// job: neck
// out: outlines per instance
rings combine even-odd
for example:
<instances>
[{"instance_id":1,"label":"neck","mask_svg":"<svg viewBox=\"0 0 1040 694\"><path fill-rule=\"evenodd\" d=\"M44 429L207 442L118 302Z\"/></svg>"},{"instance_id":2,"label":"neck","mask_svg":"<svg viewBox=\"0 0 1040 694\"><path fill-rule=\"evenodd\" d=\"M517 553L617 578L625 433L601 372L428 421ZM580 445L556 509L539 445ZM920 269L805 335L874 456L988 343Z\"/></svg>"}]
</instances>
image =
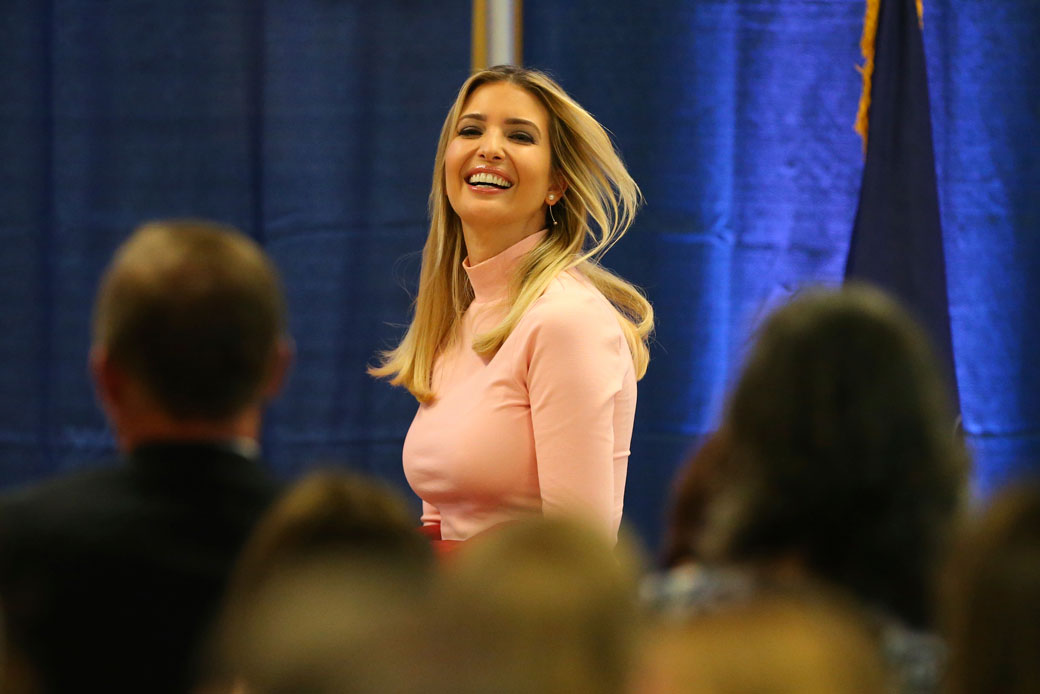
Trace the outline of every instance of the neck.
<instances>
[{"instance_id":1,"label":"neck","mask_svg":"<svg viewBox=\"0 0 1040 694\"><path fill-rule=\"evenodd\" d=\"M178 419L160 411L139 412L118 422L114 422L118 447L122 452L127 453L142 444L155 441L175 441L216 442L242 439L259 440L261 416L259 407L250 407L245 411L224 420L188 419Z\"/></svg>"},{"instance_id":2,"label":"neck","mask_svg":"<svg viewBox=\"0 0 1040 694\"><path fill-rule=\"evenodd\" d=\"M543 228L538 219L534 219L526 222L509 225L485 225L469 224L463 220L462 228L469 265L475 265L493 257Z\"/></svg>"}]
</instances>

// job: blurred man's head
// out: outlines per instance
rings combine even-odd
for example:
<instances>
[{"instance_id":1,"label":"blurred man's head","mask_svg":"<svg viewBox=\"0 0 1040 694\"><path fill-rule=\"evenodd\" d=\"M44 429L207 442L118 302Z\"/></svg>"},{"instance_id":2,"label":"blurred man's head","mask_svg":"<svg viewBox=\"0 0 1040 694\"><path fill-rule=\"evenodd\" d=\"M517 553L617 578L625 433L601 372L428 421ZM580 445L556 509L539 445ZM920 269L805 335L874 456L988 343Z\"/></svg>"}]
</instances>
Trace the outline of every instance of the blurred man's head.
<instances>
[{"instance_id":1,"label":"blurred man's head","mask_svg":"<svg viewBox=\"0 0 1040 694\"><path fill-rule=\"evenodd\" d=\"M102 403L124 448L154 437L216 438L232 435L255 436L262 404L278 390L288 362L285 305L277 272L258 245L233 228L201 220L177 220L144 224L119 248L102 279L95 306L91 367Z\"/></svg>"}]
</instances>

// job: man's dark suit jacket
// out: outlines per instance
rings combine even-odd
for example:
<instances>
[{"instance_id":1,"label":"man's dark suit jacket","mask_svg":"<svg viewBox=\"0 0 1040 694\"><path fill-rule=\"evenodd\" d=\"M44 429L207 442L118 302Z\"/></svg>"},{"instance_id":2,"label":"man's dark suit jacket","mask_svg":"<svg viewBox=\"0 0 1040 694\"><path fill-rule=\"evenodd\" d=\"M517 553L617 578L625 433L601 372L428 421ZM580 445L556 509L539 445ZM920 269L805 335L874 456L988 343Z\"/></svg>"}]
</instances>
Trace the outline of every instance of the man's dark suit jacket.
<instances>
[{"instance_id":1,"label":"man's dark suit jacket","mask_svg":"<svg viewBox=\"0 0 1040 694\"><path fill-rule=\"evenodd\" d=\"M276 497L278 489L261 464L236 453L232 447L200 443L161 443L142 446L118 465L94 469L3 496L0 500L0 591L9 639L41 673L50 692L182 692L190 687L201 643L213 620L234 561L259 517Z\"/></svg>"}]
</instances>

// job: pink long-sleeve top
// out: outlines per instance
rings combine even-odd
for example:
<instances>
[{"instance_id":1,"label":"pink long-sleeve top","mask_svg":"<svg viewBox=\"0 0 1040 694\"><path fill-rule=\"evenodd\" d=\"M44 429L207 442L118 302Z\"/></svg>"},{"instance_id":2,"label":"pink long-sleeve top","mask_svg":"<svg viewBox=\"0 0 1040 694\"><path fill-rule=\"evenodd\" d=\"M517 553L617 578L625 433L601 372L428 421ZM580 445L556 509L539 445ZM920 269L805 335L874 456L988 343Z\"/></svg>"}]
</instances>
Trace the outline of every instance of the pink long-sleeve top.
<instances>
[{"instance_id":1,"label":"pink long-sleeve top","mask_svg":"<svg viewBox=\"0 0 1040 694\"><path fill-rule=\"evenodd\" d=\"M541 241L544 231L528 237L494 257L476 265L463 264L476 296L462 318L458 340L435 361L433 379L435 401L420 406L403 445L405 477L423 502L423 524L439 523L443 540L465 540L496 525L536 514L576 515L597 524L608 537L615 538L620 524L636 398L636 382L632 357L614 309L576 268L561 273L531 306L498 351L491 358L478 355L472 348L474 336L495 327L504 315L510 276L521 257Z\"/></svg>"}]
</instances>

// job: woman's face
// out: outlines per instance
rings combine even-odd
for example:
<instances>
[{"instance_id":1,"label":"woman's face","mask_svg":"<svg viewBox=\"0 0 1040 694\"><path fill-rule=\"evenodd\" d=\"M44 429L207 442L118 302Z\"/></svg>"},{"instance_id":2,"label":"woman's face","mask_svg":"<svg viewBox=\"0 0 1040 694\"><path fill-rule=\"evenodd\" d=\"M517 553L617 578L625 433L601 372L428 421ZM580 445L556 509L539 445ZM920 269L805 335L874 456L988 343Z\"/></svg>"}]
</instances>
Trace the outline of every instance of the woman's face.
<instances>
[{"instance_id":1,"label":"woman's face","mask_svg":"<svg viewBox=\"0 0 1040 694\"><path fill-rule=\"evenodd\" d=\"M559 195L560 189L552 180L550 147L548 139L548 113L537 98L524 89L508 82L495 82L479 86L466 101L445 152L445 189L451 205L466 227L473 229L499 228L502 233L520 238L544 228L546 202L550 193Z\"/></svg>"}]
</instances>

